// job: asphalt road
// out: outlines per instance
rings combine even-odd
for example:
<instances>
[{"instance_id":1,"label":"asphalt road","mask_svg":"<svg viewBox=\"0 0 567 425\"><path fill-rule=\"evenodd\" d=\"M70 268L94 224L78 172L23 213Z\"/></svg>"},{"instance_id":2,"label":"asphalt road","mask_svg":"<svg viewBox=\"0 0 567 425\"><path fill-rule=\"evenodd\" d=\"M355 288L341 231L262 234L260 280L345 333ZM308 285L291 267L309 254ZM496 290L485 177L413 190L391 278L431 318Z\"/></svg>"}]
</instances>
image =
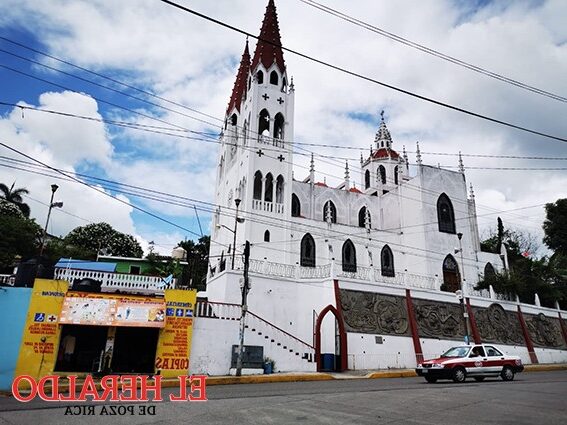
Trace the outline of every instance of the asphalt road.
<instances>
[{"instance_id":1,"label":"asphalt road","mask_svg":"<svg viewBox=\"0 0 567 425\"><path fill-rule=\"evenodd\" d=\"M520 373L513 382L504 382L498 379L491 379L481 383L471 381L464 384L456 384L446 381L430 384L419 378L375 379L357 379L309 382L233 385L212 386L207 389L208 402L194 402L178 403L170 402L154 403L156 416L127 415L122 416L100 415L102 408L100 404L95 407L95 416L77 416L65 415L65 408L61 404L38 402L22 404L11 398L0 398L0 424L69 424L73 423L116 424L198 423L203 424L390 424L546 424L567 424L567 371L555 372ZM164 399L171 392L168 388L164 393ZM137 414L140 405L132 405ZM108 414L112 413L106 404Z\"/></svg>"}]
</instances>

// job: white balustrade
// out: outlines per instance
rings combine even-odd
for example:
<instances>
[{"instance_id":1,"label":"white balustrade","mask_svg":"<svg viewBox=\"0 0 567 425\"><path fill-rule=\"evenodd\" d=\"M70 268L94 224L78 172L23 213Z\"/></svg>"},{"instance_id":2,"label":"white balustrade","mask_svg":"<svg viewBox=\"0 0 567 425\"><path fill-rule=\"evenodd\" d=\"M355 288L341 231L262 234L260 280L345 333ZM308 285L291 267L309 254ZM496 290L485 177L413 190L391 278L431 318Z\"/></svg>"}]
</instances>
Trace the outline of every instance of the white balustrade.
<instances>
[{"instance_id":1,"label":"white balustrade","mask_svg":"<svg viewBox=\"0 0 567 425\"><path fill-rule=\"evenodd\" d=\"M284 214L284 203L277 203L265 201L257 199L253 199L252 205L252 209L261 211L270 212L274 212L278 214Z\"/></svg>"},{"instance_id":2,"label":"white balustrade","mask_svg":"<svg viewBox=\"0 0 567 425\"><path fill-rule=\"evenodd\" d=\"M56 268L54 278L60 280L67 280L71 285L75 280L90 279L101 282L101 289L104 292L112 292L116 291L127 292L136 292L148 294L162 294L165 289L174 289L176 284L176 279L173 279L171 283L166 283L163 277L116 273L74 269Z\"/></svg>"},{"instance_id":3,"label":"white balustrade","mask_svg":"<svg viewBox=\"0 0 567 425\"><path fill-rule=\"evenodd\" d=\"M0 274L0 283L4 285L14 286L14 281L15 279L13 275L4 274Z\"/></svg>"}]
</instances>

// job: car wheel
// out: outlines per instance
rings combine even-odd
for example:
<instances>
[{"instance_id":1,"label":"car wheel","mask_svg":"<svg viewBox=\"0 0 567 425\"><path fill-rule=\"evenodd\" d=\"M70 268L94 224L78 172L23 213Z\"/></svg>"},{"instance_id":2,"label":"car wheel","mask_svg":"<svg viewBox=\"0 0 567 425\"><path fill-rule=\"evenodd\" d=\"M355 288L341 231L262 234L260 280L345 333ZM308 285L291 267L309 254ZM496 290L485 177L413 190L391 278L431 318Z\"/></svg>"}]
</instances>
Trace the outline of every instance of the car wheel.
<instances>
[{"instance_id":1,"label":"car wheel","mask_svg":"<svg viewBox=\"0 0 567 425\"><path fill-rule=\"evenodd\" d=\"M501 376L504 381L512 381L514 378L515 374L511 367L505 365L501 373Z\"/></svg>"},{"instance_id":2,"label":"car wheel","mask_svg":"<svg viewBox=\"0 0 567 425\"><path fill-rule=\"evenodd\" d=\"M480 382L484 381L485 377L474 377L475 381Z\"/></svg>"},{"instance_id":3,"label":"car wheel","mask_svg":"<svg viewBox=\"0 0 567 425\"><path fill-rule=\"evenodd\" d=\"M425 380L428 382L426 383L433 383L437 382L437 378L429 376L428 376L426 378L425 376Z\"/></svg>"},{"instance_id":4,"label":"car wheel","mask_svg":"<svg viewBox=\"0 0 567 425\"><path fill-rule=\"evenodd\" d=\"M462 383L465 382L466 378L466 372L464 368L462 367L458 367L454 369L452 378L454 382L458 383Z\"/></svg>"}]
</instances>

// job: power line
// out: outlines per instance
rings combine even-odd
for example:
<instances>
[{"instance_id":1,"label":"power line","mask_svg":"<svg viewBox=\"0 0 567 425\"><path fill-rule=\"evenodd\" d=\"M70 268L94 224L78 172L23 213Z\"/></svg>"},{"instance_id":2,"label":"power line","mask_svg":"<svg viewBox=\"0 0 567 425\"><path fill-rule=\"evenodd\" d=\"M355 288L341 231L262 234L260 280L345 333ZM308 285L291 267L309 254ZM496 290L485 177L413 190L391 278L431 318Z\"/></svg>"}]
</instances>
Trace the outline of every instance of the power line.
<instances>
[{"instance_id":1,"label":"power line","mask_svg":"<svg viewBox=\"0 0 567 425\"><path fill-rule=\"evenodd\" d=\"M291 223L309 229L304 231L308 231L312 228L311 233L322 238L341 240L346 236L347 238L356 237L362 239L364 243L375 248L381 248L366 240L375 240L366 232L359 234L328 229L329 234L321 234L322 229L313 225L282 219L272 217L248 211L242 211L248 215L248 220L261 224L269 225L287 230L293 230L279 224L280 222ZM380 242L393 246L398 246L405 250L395 249L396 252L416 256L424 256L415 252L407 252L406 250L410 250L421 251L442 257L446 256L446 253L442 253L428 249L410 246L392 242L377 240ZM146 195L135 192L120 190L113 187L110 189L121 193L157 201L188 208L194 207L194 204L187 204ZM116 184L135 188L149 192L160 194L175 198L186 199L193 201L192 199L140 187L105 180ZM437 224L437 222L404 226L406 228L425 225ZM265 217L273 221L264 221L249 217ZM220 207L215 204L197 200L196 202L213 206ZM276 243L295 242L296 240L291 240L273 241ZM519 208L514 210L532 208L544 204ZM386 232L388 229L373 230L371 232ZM65 171L57 170L66 177L70 178ZM467 261L476 264L476 260L467 258ZM491 215L501 213L506 211L501 211L484 215ZM214 212L210 209L199 208L207 212ZM469 218L467 217L456 218L456 221ZM227 207L222 207L227 210L234 210L233 208ZM104 180L96 177L90 177L95 180ZM222 215L232 218L232 215L225 214ZM290 251L280 250L282 252L296 253ZM77 179L71 179L77 182L83 183ZM218 244L226 247L226 244ZM301 229L294 229L300 232ZM22 161L15 160L17 163ZM330 236L334 234L337 236ZM398 228L392 230L398 230Z\"/></svg>"},{"instance_id":2,"label":"power line","mask_svg":"<svg viewBox=\"0 0 567 425\"><path fill-rule=\"evenodd\" d=\"M164 135L184 138L192 140L197 140L210 143L222 144L222 142L216 140L193 137L177 134L172 134L167 132L154 130L157 128L162 129L169 129L164 127L153 126L121 121L109 120L93 117L89 117L68 113L46 109L4 102L0 102L0 104L21 108L23 110L27 109L42 112L69 117L83 119L113 125ZM407 181L403 186L420 192L429 193L433 193L433 191L420 187L413 186ZM319 172L319 173L341 180L336 175ZM271 149L268 147L261 148L268 151L274 151L279 152L279 149ZM254 151L251 147L240 146L245 150ZM224 142L227 146L239 146L236 144ZM307 169L307 167L295 164L296 167ZM323 161L325 163L335 166L340 165ZM416 199L401 195L404 198L414 200ZM352 168L361 170L360 167L353 166ZM306 155L299 152L294 152L295 154ZM455 200L465 204L465 201ZM289 161L284 161L287 163L294 164ZM185 130L174 130L177 131L187 131ZM389 180L393 183L393 178ZM273 158L269 154L268 157ZM477 204L481 207L483 205ZM299 148L304 150L304 148Z\"/></svg>"},{"instance_id":3,"label":"power line","mask_svg":"<svg viewBox=\"0 0 567 425\"><path fill-rule=\"evenodd\" d=\"M390 89L439 106L469 115L481 119L547 138L563 142L567 142L567 138L560 137L534 130L481 114L418 94L380 81L364 75L313 57L295 50L276 44L270 41L229 24L169 0L159 0L162 2L191 14L249 37L253 38L281 49L308 60L343 73Z\"/></svg>"},{"instance_id":4,"label":"power line","mask_svg":"<svg viewBox=\"0 0 567 425\"><path fill-rule=\"evenodd\" d=\"M510 78L498 73L493 72L481 67L474 65L438 51L419 44L397 35L358 19L325 5L312 0L298 0L303 3L329 14L351 23L367 30L386 37L391 40L395 41L441 59L473 71L501 81L523 89L549 98L563 102L567 102L567 98L538 88Z\"/></svg>"},{"instance_id":5,"label":"power line","mask_svg":"<svg viewBox=\"0 0 567 425\"><path fill-rule=\"evenodd\" d=\"M111 194L97 188L77 178L55 168L39 160L0 141L0 145L28 159L41 165L46 168L56 172L72 180L115 200L152 217L158 220L185 231L196 236L200 236L199 234L178 224L171 221L138 206L130 203ZM225 247L227 247L227 245L214 242Z\"/></svg>"}]
</instances>

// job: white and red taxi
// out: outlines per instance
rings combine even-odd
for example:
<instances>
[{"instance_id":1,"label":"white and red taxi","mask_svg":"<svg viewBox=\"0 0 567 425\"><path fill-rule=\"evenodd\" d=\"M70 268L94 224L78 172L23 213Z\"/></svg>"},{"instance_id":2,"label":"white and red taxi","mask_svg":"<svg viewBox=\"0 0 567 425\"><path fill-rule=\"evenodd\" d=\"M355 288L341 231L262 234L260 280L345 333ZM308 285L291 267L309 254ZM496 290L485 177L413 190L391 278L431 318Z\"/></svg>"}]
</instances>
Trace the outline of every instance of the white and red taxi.
<instances>
[{"instance_id":1,"label":"white and red taxi","mask_svg":"<svg viewBox=\"0 0 567 425\"><path fill-rule=\"evenodd\" d=\"M515 373L522 372L524 367L519 357L507 355L493 345L482 344L480 345L466 345L453 347L444 353L438 358L425 361L417 365L416 372L419 376L423 376L428 383L433 383L440 379L451 379L455 382L461 383L465 381L467 377L472 377L477 381L481 381L488 377L495 377L499 376L506 381L510 381L514 379Z\"/></svg>"}]
</instances>

